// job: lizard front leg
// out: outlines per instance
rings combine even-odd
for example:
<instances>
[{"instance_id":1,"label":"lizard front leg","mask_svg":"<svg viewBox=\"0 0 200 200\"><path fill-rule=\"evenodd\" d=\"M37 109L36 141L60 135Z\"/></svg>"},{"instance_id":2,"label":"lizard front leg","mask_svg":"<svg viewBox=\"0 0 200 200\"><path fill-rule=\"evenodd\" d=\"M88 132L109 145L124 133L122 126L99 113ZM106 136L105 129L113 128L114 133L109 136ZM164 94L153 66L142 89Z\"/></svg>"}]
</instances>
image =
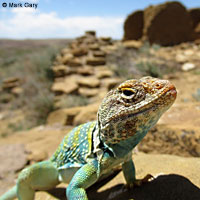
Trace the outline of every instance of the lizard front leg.
<instances>
[{"instance_id":1,"label":"lizard front leg","mask_svg":"<svg viewBox=\"0 0 200 200\"><path fill-rule=\"evenodd\" d=\"M127 185L128 188L131 188L135 186L139 186L143 184L141 183L145 183L148 182L151 178L152 180L153 176L149 174L148 174L142 179L136 179L135 170L135 168L132 158L127 161L123 163L122 168L123 172Z\"/></svg>"},{"instance_id":2,"label":"lizard front leg","mask_svg":"<svg viewBox=\"0 0 200 200\"><path fill-rule=\"evenodd\" d=\"M87 195L85 189L87 188L97 181L98 179L97 170L98 172L98 162L99 161L95 160L93 162L86 164L77 171L74 175L67 188L66 194L68 199L69 200L88 200Z\"/></svg>"}]
</instances>

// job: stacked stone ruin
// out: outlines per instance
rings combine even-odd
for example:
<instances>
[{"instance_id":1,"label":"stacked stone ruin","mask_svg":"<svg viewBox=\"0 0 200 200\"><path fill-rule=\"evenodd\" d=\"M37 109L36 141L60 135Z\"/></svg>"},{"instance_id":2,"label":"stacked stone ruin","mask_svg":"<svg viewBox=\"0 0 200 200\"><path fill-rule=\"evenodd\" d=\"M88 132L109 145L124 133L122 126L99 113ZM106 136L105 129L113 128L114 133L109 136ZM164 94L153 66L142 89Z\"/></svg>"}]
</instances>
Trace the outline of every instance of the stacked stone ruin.
<instances>
[{"instance_id":1,"label":"stacked stone ruin","mask_svg":"<svg viewBox=\"0 0 200 200\"><path fill-rule=\"evenodd\" d=\"M61 50L61 54L57 55L56 60L52 68L54 73L55 79L51 89L55 94L56 104L58 108L59 102L63 95L75 94L83 96L89 98L90 102L94 102L98 99L104 97L108 90L109 90L120 82L121 80L115 78L113 73L106 64L106 60L107 48L113 44L111 37L105 37L97 38L95 31L87 31L84 36L77 38L71 42L69 46Z\"/></svg>"},{"instance_id":2,"label":"stacked stone ruin","mask_svg":"<svg viewBox=\"0 0 200 200\"><path fill-rule=\"evenodd\" d=\"M21 86L22 82L22 80L20 78L16 77L9 77L11 78L4 79L2 83L2 87L0 87L0 91L1 99L0 98L1 103L7 103L14 99L14 97L17 97L23 93L23 90Z\"/></svg>"},{"instance_id":3,"label":"stacked stone ruin","mask_svg":"<svg viewBox=\"0 0 200 200\"><path fill-rule=\"evenodd\" d=\"M198 8L188 10L180 3L176 1L171 1L165 3L147 7L146 9L133 12L127 17L124 23L124 35L123 40L138 40L147 41L151 43L156 43L165 46L177 45L183 42L196 41L200 39L200 9Z\"/></svg>"}]
</instances>

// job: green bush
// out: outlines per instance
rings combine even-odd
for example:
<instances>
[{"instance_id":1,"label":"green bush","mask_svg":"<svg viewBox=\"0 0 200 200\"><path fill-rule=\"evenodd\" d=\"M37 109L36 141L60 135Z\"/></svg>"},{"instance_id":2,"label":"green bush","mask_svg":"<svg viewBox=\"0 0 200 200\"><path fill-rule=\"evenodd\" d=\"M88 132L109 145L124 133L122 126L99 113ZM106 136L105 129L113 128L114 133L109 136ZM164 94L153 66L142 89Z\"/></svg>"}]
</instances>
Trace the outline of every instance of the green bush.
<instances>
[{"instance_id":1,"label":"green bush","mask_svg":"<svg viewBox=\"0 0 200 200\"><path fill-rule=\"evenodd\" d=\"M147 62L139 62L141 63L137 63L136 65L139 70L144 74L142 75L150 75L150 76L158 78L158 77L161 78L162 78L163 75L160 69L155 63Z\"/></svg>"}]
</instances>

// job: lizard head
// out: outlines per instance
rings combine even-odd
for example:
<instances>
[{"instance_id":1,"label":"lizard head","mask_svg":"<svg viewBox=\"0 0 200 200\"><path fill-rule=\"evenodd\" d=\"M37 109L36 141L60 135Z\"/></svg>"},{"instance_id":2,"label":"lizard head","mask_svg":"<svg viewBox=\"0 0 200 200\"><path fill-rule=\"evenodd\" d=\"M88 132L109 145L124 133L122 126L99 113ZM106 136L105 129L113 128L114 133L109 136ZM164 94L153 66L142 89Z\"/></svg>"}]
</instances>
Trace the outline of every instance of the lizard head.
<instances>
[{"instance_id":1,"label":"lizard head","mask_svg":"<svg viewBox=\"0 0 200 200\"><path fill-rule=\"evenodd\" d=\"M136 81L136 79L128 80L119 85L115 90L111 90L104 99L101 104L98 111L98 120L99 126L101 130L100 136L102 140L106 143L115 144L123 140L125 140L135 135L145 135L152 126L154 126L164 112L172 105L176 98L176 90L174 86L167 80L161 80L157 78L147 77L142 78Z\"/></svg>"}]
</instances>

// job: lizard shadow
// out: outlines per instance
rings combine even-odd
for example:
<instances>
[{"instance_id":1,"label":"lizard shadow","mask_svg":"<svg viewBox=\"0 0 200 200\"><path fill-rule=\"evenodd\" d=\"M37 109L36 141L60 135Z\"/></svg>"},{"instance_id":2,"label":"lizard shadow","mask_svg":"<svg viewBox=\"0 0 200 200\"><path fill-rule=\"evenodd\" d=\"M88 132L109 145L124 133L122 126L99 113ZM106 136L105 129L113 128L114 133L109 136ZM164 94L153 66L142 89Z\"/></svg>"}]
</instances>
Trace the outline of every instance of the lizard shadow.
<instances>
[{"instance_id":1,"label":"lizard shadow","mask_svg":"<svg viewBox=\"0 0 200 200\"><path fill-rule=\"evenodd\" d=\"M182 176L175 174L171 174L169 175L163 175L159 176L151 182L144 184L140 187L136 187L130 190L125 189L123 184L119 184L105 190L101 192L96 192L100 187L113 178L107 179L97 183L87 189L88 198L91 200L103 200L101 199L108 200L127 200L131 199L138 200L200 200L200 189L195 185L188 179ZM56 188L48 192L57 198L62 200L66 200L65 193L65 188Z\"/></svg>"}]
</instances>

